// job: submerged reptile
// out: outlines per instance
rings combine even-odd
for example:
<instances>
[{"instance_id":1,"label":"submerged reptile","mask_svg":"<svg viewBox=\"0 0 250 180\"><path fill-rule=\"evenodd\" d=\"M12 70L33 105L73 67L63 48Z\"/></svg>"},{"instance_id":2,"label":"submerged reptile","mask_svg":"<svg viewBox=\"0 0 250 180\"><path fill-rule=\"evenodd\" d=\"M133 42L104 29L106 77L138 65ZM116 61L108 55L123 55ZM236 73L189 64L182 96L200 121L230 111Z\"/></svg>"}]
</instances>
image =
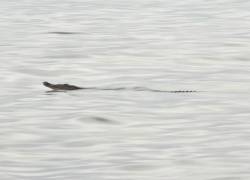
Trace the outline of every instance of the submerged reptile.
<instances>
[{"instance_id":1,"label":"submerged reptile","mask_svg":"<svg viewBox=\"0 0 250 180\"><path fill-rule=\"evenodd\" d=\"M43 82L43 85L54 90L73 90L84 89L84 88L72 85L66 84L52 84L48 82Z\"/></svg>"},{"instance_id":2,"label":"submerged reptile","mask_svg":"<svg viewBox=\"0 0 250 180\"><path fill-rule=\"evenodd\" d=\"M72 90L87 89L91 89L106 90L124 90L127 88L115 88L111 89L110 87L110 89L106 88L96 88L92 87L94 88L89 87L91 88L85 88L73 85L67 84L52 84L48 82L43 82L43 85L55 91L59 91ZM144 91L161 92L178 93L187 93L196 92L198 91L188 90L184 90L168 91L156 90L145 88L136 87L134 88L133 89L133 90L138 91Z\"/></svg>"}]
</instances>

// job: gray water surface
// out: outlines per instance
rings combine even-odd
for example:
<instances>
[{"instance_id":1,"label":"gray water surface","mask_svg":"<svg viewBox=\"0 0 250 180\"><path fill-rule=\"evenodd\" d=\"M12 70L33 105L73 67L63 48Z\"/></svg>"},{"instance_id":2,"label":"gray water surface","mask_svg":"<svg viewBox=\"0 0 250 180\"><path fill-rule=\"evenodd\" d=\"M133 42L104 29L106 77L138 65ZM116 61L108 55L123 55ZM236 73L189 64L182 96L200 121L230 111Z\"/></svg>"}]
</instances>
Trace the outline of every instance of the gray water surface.
<instances>
[{"instance_id":1,"label":"gray water surface","mask_svg":"<svg viewBox=\"0 0 250 180\"><path fill-rule=\"evenodd\" d=\"M1 54L0 69L0 174L1 180L83 180L250 180L250 92L250 0L188 0L182 1L160 0L111 0L107 1L95 0L43 0L39 1L25 0L0 1L0 50ZM43 80L55 83L68 83L97 89L91 89L66 92L48 92L47 88L42 86ZM158 92L156 91L194 90L199 92L191 93L178 93ZM122 88L122 90L101 90L104 88Z\"/></svg>"}]
</instances>

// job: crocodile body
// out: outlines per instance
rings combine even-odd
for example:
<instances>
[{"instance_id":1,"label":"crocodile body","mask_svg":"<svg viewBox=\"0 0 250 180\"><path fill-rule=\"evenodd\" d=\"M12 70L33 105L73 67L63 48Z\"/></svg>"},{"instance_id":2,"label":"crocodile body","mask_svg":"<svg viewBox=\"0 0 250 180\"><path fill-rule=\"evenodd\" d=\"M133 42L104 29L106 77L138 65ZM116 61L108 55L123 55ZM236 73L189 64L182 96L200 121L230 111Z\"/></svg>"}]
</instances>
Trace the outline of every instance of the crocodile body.
<instances>
[{"instance_id":1,"label":"crocodile body","mask_svg":"<svg viewBox=\"0 0 250 180\"><path fill-rule=\"evenodd\" d=\"M67 84L52 84L48 82L43 82L43 85L55 91L64 91L73 90L88 89L105 90L125 90L128 88L109 88L111 89L105 88L106 89L98 88L94 88L88 87L90 88L85 88L73 85ZM134 87L136 88L132 88L132 90L139 91L143 91L160 92L177 93L191 93L196 92L198 91L188 90L183 90L169 91L155 90L146 88L142 88Z\"/></svg>"},{"instance_id":2,"label":"crocodile body","mask_svg":"<svg viewBox=\"0 0 250 180\"><path fill-rule=\"evenodd\" d=\"M66 84L52 84L47 82L43 82L43 85L47 87L52 89L53 90L75 90L84 89L84 88L72 85Z\"/></svg>"}]
</instances>

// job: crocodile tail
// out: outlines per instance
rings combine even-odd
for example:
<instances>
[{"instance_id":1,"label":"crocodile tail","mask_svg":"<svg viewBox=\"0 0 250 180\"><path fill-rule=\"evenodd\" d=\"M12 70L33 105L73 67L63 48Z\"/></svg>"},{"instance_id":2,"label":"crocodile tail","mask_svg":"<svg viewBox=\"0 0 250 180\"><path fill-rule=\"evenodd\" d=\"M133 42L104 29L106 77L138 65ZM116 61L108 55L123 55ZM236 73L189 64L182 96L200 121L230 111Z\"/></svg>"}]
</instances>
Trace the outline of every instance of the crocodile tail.
<instances>
[{"instance_id":1,"label":"crocodile tail","mask_svg":"<svg viewBox=\"0 0 250 180\"><path fill-rule=\"evenodd\" d=\"M175 91L170 91L170 93L191 93L196 92L198 91L188 90L177 90Z\"/></svg>"}]
</instances>

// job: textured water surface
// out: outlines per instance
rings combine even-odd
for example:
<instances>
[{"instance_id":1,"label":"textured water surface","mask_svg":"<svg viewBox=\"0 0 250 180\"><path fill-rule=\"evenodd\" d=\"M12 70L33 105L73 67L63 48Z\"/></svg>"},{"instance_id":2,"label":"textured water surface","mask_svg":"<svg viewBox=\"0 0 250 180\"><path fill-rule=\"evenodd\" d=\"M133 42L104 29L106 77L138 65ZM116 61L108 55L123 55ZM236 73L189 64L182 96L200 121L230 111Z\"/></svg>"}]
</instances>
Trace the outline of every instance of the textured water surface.
<instances>
[{"instance_id":1,"label":"textured water surface","mask_svg":"<svg viewBox=\"0 0 250 180\"><path fill-rule=\"evenodd\" d=\"M4 180L48 180L69 180L139 180L248 180L250 176L250 124L249 120L250 116L250 68L249 54L250 44L250 2L243 0L214 0L210 1L200 0L173 1L167 0L112 0L108 1L94 0L89 1L71 0L44 0L40 1L22 0L0 1L0 50L1 54L0 69L0 177ZM54 83L68 83L85 87L93 87L92 89L64 92L51 92L41 84L44 80ZM170 93L170 91L194 90L198 92L188 93Z\"/></svg>"}]
</instances>

